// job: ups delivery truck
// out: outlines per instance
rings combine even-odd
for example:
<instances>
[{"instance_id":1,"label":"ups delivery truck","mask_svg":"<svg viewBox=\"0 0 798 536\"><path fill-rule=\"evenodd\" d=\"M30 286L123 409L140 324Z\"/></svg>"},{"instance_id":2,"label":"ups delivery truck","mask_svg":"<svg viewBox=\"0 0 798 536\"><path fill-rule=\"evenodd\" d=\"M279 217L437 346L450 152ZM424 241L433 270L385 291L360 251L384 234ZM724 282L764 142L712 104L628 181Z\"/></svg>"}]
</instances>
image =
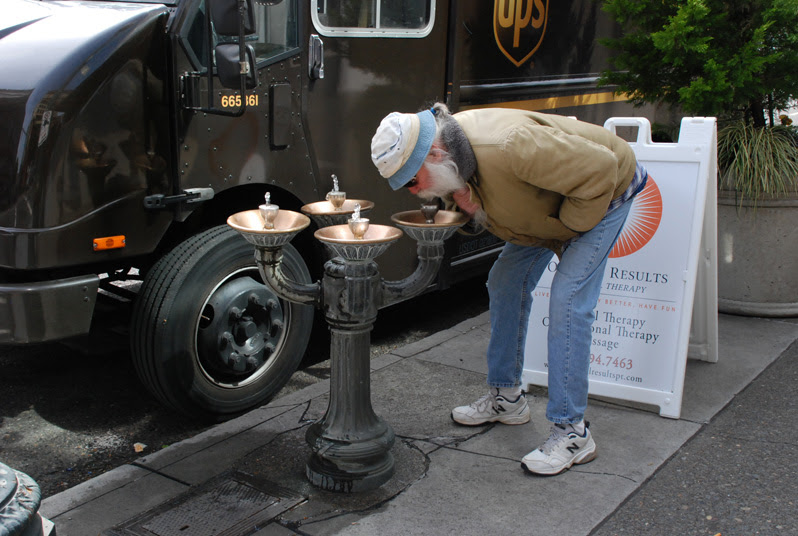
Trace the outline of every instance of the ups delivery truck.
<instances>
[{"instance_id":1,"label":"ups delivery truck","mask_svg":"<svg viewBox=\"0 0 798 536\"><path fill-rule=\"evenodd\" d=\"M599 124L611 116L641 114L609 89L596 86L597 74L608 65L608 53L596 40L617 31L595 1L487 0L3 0L0 41L0 344L20 345L90 336L93 317L114 313L103 305L109 297L132 301L129 349L142 382L167 406L199 418L222 420L264 403L283 386L303 358L314 322L312 308L279 300L259 278L251 246L224 224L229 214L258 207L267 191L279 207L294 210L324 198L335 174L349 197L374 201L371 221L387 223L394 212L418 207L419 201L406 192L392 192L370 162L370 140L381 118L392 111L416 111L435 101L444 101L455 111L474 107L510 106L575 116ZM489 234L463 233L450 240L435 290L486 271L502 244ZM285 248L284 268L296 281L311 282L319 277L326 254L312 237L313 225ZM379 259L382 277L392 281L409 275L416 265L415 242L404 238ZM118 282L139 280L132 288Z\"/></svg>"}]
</instances>

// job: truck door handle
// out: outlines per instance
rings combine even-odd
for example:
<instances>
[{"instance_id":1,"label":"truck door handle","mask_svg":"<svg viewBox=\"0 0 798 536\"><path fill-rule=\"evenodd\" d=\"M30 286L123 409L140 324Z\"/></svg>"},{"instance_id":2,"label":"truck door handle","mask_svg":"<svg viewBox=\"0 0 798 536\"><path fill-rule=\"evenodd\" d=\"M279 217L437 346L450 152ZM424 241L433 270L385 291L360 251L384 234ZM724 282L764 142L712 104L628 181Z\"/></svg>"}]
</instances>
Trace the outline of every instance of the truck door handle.
<instances>
[{"instance_id":1,"label":"truck door handle","mask_svg":"<svg viewBox=\"0 0 798 536\"><path fill-rule=\"evenodd\" d=\"M309 75L311 79L324 79L324 64L323 43L320 37L315 34L311 34L309 42Z\"/></svg>"},{"instance_id":2,"label":"truck door handle","mask_svg":"<svg viewBox=\"0 0 798 536\"><path fill-rule=\"evenodd\" d=\"M181 194L172 195L154 194L144 198L144 204L145 208L154 210L159 209L163 209L171 205L178 203L187 203L187 204L200 202L212 199L214 196L214 190L211 188L190 188L183 190Z\"/></svg>"}]
</instances>

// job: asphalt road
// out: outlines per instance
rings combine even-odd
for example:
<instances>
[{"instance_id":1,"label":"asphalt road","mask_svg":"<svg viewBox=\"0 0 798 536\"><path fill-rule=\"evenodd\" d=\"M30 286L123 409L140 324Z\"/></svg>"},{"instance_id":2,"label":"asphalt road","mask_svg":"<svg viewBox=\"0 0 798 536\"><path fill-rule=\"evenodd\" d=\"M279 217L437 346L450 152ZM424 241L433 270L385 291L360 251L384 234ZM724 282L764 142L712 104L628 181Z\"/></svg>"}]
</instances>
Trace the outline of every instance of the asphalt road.
<instances>
[{"instance_id":1,"label":"asphalt road","mask_svg":"<svg viewBox=\"0 0 798 536\"><path fill-rule=\"evenodd\" d=\"M191 421L160 406L138 380L125 345L125 334L120 332L116 346L90 345L94 350L87 353L56 343L27 347L0 346L0 461L31 476L40 485L44 497L50 496L137 458L194 435L207 428L207 424ZM482 277L455 286L445 291L420 297L381 311L372 333L372 357L378 356L487 311L487 292ZM295 390L329 377L329 349L316 346L304 363L313 363L296 373L284 390Z\"/></svg>"},{"instance_id":2,"label":"asphalt road","mask_svg":"<svg viewBox=\"0 0 798 536\"><path fill-rule=\"evenodd\" d=\"M798 535L798 433L795 409L798 396L798 343L795 343L709 422L589 536L677 535L681 536Z\"/></svg>"}]
</instances>

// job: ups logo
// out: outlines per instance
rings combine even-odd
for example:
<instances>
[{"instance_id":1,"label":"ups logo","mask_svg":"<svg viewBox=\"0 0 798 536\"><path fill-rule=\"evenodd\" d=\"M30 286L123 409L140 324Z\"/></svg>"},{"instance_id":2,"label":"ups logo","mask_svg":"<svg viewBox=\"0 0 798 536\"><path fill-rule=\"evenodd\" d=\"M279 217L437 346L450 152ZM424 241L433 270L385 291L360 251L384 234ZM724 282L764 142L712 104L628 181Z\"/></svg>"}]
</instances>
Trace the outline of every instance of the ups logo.
<instances>
[{"instance_id":1,"label":"ups logo","mask_svg":"<svg viewBox=\"0 0 798 536\"><path fill-rule=\"evenodd\" d=\"M507 58L518 67L529 59L539 47L545 34L548 11L548 0L494 0L494 15L493 20L494 34L498 47Z\"/></svg>"}]
</instances>

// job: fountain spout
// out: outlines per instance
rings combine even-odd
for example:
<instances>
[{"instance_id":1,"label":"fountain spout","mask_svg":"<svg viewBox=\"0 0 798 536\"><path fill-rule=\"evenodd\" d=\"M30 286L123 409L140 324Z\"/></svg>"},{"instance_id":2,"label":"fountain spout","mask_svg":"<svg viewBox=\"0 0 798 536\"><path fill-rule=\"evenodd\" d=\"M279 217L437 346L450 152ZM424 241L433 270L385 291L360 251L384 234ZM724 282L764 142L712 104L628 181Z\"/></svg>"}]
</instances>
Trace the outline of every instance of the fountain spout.
<instances>
[{"instance_id":1,"label":"fountain spout","mask_svg":"<svg viewBox=\"0 0 798 536\"><path fill-rule=\"evenodd\" d=\"M343 206L346 199L346 192L342 191L339 191L339 187L337 175L333 174L332 176L333 184L333 188L326 196L326 200L330 202L333 206L335 210L341 210Z\"/></svg>"},{"instance_id":2,"label":"fountain spout","mask_svg":"<svg viewBox=\"0 0 798 536\"><path fill-rule=\"evenodd\" d=\"M369 227L369 219L360 217L360 205L355 203L353 215L348 222L348 225L356 240L362 240Z\"/></svg>"},{"instance_id":3,"label":"fountain spout","mask_svg":"<svg viewBox=\"0 0 798 536\"><path fill-rule=\"evenodd\" d=\"M266 191L264 204L260 205L259 208L260 213L264 221L263 229L274 229L274 222L279 212L279 206L270 202L270 193Z\"/></svg>"}]
</instances>

